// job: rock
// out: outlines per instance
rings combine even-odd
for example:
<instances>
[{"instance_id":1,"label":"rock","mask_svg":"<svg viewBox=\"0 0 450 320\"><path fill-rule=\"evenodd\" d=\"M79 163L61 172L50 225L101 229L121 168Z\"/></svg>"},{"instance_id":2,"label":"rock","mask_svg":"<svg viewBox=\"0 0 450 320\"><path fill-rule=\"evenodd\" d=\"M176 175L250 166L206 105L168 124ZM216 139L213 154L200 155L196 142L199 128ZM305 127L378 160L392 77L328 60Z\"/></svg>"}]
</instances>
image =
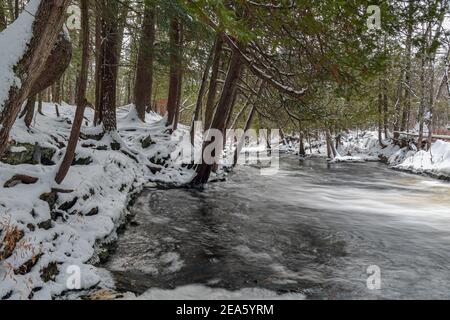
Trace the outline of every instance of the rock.
<instances>
[{"instance_id":1,"label":"rock","mask_svg":"<svg viewBox=\"0 0 450 320\"><path fill-rule=\"evenodd\" d=\"M58 265L56 262L50 262L47 267L45 267L41 270L41 274L40 276L41 278L45 283L50 281L50 280L54 281L57 275L59 274Z\"/></svg>"},{"instance_id":2,"label":"rock","mask_svg":"<svg viewBox=\"0 0 450 320\"><path fill-rule=\"evenodd\" d=\"M52 228L52 220L50 219L45 221L44 221L40 223L38 223L38 227L41 229L48 230L51 228Z\"/></svg>"},{"instance_id":3,"label":"rock","mask_svg":"<svg viewBox=\"0 0 450 320\"><path fill-rule=\"evenodd\" d=\"M13 143L9 148L3 155L0 159L0 161L12 165L27 164L31 164L35 165L40 163L44 165L53 165L55 164L52 159L56 151L54 149L39 147L35 145L28 143Z\"/></svg>"},{"instance_id":4,"label":"rock","mask_svg":"<svg viewBox=\"0 0 450 320\"><path fill-rule=\"evenodd\" d=\"M26 175L18 174L16 175L15 175L4 184L4 188L11 188L19 184L27 184L27 185L36 183L38 180L38 178L33 177Z\"/></svg>"},{"instance_id":5,"label":"rock","mask_svg":"<svg viewBox=\"0 0 450 320\"><path fill-rule=\"evenodd\" d=\"M79 198L77 197L76 197L70 201L63 203L60 207L59 205L58 210L67 211L71 209L77 202Z\"/></svg>"},{"instance_id":6,"label":"rock","mask_svg":"<svg viewBox=\"0 0 450 320\"><path fill-rule=\"evenodd\" d=\"M146 149L147 148L156 143L152 140L152 139L150 135L145 138L141 140L141 142L142 148Z\"/></svg>"},{"instance_id":7,"label":"rock","mask_svg":"<svg viewBox=\"0 0 450 320\"><path fill-rule=\"evenodd\" d=\"M99 213L99 209L100 208L96 207L92 209L86 214L84 215L86 216L93 216L98 214Z\"/></svg>"},{"instance_id":8,"label":"rock","mask_svg":"<svg viewBox=\"0 0 450 320\"><path fill-rule=\"evenodd\" d=\"M91 157L79 157L74 159L71 165L73 166L76 165L88 165L92 163L93 161Z\"/></svg>"},{"instance_id":9,"label":"rock","mask_svg":"<svg viewBox=\"0 0 450 320\"><path fill-rule=\"evenodd\" d=\"M103 139L104 133L103 132L98 134L86 134L82 132L80 132L80 138L84 140L92 140L99 141Z\"/></svg>"},{"instance_id":10,"label":"rock","mask_svg":"<svg viewBox=\"0 0 450 320\"><path fill-rule=\"evenodd\" d=\"M47 192L49 193L44 193L40 195L39 199L44 201L48 203L50 210L53 210L56 204L58 197L56 192Z\"/></svg>"},{"instance_id":11,"label":"rock","mask_svg":"<svg viewBox=\"0 0 450 320\"><path fill-rule=\"evenodd\" d=\"M110 145L111 149L115 151L120 150L121 148L121 147L120 143L116 142L112 142Z\"/></svg>"}]
</instances>

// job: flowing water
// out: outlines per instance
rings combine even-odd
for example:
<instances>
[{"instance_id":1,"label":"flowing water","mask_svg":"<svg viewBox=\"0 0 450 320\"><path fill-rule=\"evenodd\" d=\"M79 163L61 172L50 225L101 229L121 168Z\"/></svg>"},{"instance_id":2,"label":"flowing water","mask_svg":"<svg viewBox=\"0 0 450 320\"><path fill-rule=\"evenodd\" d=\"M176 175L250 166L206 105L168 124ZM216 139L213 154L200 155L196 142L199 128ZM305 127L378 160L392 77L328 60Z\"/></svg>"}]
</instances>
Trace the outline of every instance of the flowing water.
<instances>
[{"instance_id":1,"label":"flowing water","mask_svg":"<svg viewBox=\"0 0 450 320\"><path fill-rule=\"evenodd\" d=\"M151 288L173 289L184 285L197 284L234 291L244 288L264 288L281 294L295 291L313 299L359 299L450 298L450 184L430 178L394 171L379 163L328 164L325 160L317 159L300 161L294 157L286 156L281 158L279 174L262 177L256 167L240 166L225 182L211 183L206 190L176 189L147 189L140 196L132 209L135 222L128 227L118 240L117 249L105 266L113 275L118 289L142 293Z\"/></svg>"}]
</instances>

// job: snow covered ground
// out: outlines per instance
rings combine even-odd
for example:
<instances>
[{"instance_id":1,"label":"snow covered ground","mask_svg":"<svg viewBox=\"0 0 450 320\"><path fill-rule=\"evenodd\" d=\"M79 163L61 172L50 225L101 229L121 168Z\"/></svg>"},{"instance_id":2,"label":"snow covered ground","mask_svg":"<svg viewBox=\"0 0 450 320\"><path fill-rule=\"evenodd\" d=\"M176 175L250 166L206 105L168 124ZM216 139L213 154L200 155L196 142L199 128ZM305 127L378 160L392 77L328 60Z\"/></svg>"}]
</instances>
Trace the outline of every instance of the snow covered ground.
<instances>
[{"instance_id":1,"label":"snow covered ground","mask_svg":"<svg viewBox=\"0 0 450 320\"><path fill-rule=\"evenodd\" d=\"M138 121L133 108L125 107L118 110L118 134L98 137L99 129L91 126L92 110L87 110L85 125L82 129L83 137L79 143L76 155L77 165L72 166L66 179L61 186L52 181L65 150L65 146L70 130L75 108L65 104L59 107L61 116L56 118L55 105L44 103L43 110L45 115L37 114L31 129L27 129L22 120L17 121L11 133L12 145L10 151L23 157L27 154L27 148L38 142L43 153L54 152L46 164L25 164L13 165L0 162L0 298L21 299L48 299L59 296L67 290L67 280L79 270L81 274L81 290L102 285L97 270L93 265L107 250L103 245L115 240L117 228L125 221L127 212L126 207L132 194L152 182L184 183L190 180L193 172L179 164L176 158L182 145L182 137L189 132L184 126L172 136L165 133L165 119L155 114L148 114L145 124ZM39 178L35 184L13 184L7 188L4 184L16 174L21 174Z\"/></svg>"},{"instance_id":2,"label":"snow covered ground","mask_svg":"<svg viewBox=\"0 0 450 320\"><path fill-rule=\"evenodd\" d=\"M392 140L383 141L383 147L379 144L377 131L351 131L341 135L341 143L337 149L339 155L329 161L334 162L350 162L383 161L393 168L399 170L408 171L420 174L428 174L437 178L446 180L450 180L450 143L440 140L434 142L431 149L427 151L417 151L416 147L412 144L407 147L402 148L392 143ZM307 155L327 157L326 142L322 138L321 140L312 142L312 148L305 142L305 148ZM298 143L292 143L279 148L285 152L298 154Z\"/></svg>"}]
</instances>

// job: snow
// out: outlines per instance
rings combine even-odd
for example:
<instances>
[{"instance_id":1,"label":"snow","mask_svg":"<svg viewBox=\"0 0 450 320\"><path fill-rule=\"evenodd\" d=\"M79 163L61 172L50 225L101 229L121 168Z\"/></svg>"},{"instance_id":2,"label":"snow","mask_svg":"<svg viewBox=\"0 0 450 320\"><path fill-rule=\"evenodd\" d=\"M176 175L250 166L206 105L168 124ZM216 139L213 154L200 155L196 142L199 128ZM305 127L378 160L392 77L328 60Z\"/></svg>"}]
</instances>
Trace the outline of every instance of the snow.
<instances>
[{"instance_id":1,"label":"snow","mask_svg":"<svg viewBox=\"0 0 450 320\"><path fill-rule=\"evenodd\" d=\"M7 29L0 33L0 112L2 112L5 102L8 98L10 88L14 86L20 89L21 81L16 76L13 69L23 56L32 37L32 29L34 18L40 4L40 0L31 0L15 22L8 26Z\"/></svg>"},{"instance_id":2,"label":"snow","mask_svg":"<svg viewBox=\"0 0 450 320\"><path fill-rule=\"evenodd\" d=\"M5 297L12 299L50 299L59 296L67 290L70 266L79 267L81 272L81 290L101 286L102 276L92 264L99 260L98 255L105 251L101 246L117 239L116 230L123 223L128 212L126 208L133 193L138 192L145 186L154 186L155 182L166 183L186 183L190 180L194 172L181 166L176 159L170 159L170 154L177 150L185 135L189 135L189 129L183 126L172 136L166 133L165 119L154 113L147 115L146 124L133 117L133 106L126 106L118 109L118 130L116 134L106 135L99 141L87 137L79 142L76 158L90 158L92 162L88 165L73 165L63 185L55 185L54 178L59 164L62 160L76 107L62 103L59 107L61 116L57 119L54 104L44 103L43 107L44 117L36 112L35 119L37 125L28 130L22 120L17 120L12 129L11 138L17 142L33 144L37 142L41 147L56 150L52 160L56 164L51 166L23 164L15 166L0 162L0 243L4 243L7 229L17 228L24 232L24 237L19 241L12 255L0 262L0 298ZM3 188L4 183L16 174L24 174L39 178L38 182L31 185L19 184L11 188ZM42 194L50 192L53 187L73 191L69 193L59 193L55 208L51 210L48 203L39 199ZM93 110L87 109L85 114L88 121L84 121L83 134L96 135L102 130L92 126ZM56 262L58 273L47 283L41 276L45 269ZM16 270L34 258L36 263L27 273L21 274ZM173 255L167 255L166 260L176 270L182 262ZM149 136L155 143L146 148L142 147L142 140ZM62 205L70 202L77 199L69 210L57 209ZM109 146L114 141L120 144L121 150L114 151ZM23 147L13 147L10 151L23 151ZM47 231L42 225L50 221L50 227ZM153 173L148 166L161 170ZM0 254L4 248L0 246Z\"/></svg>"},{"instance_id":3,"label":"snow","mask_svg":"<svg viewBox=\"0 0 450 320\"><path fill-rule=\"evenodd\" d=\"M410 171L416 173L425 173L444 178L450 178L450 143L439 140L432 144L430 150L426 151L422 150L415 153L411 153L403 162L393 168Z\"/></svg>"},{"instance_id":4,"label":"snow","mask_svg":"<svg viewBox=\"0 0 450 320\"><path fill-rule=\"evenodd\" d=\"M167 290L155 288L149 290L143 294L137 297L128 294L124 299L129 300L133 299L142 300L301 300L306 299L304 295L296 293L289 293L280 295L275 292L266 289L256 288L244 288L236 291L232 291L220 288L213 288L203 285L194 284L183 286L171 290Z\"/></svg>"},{"instance_id":5,"label":"snow","mask_svg":"<svg viewBox=\"0 0 450 320\"><path fill-rule=\"evenodd\" d=\"M411 143L406 147L401 147L392 143L392 139L385 140L382 147L378 140L378 131L351 131L341 134L341 143L337 149L338 155L329 161L333 163L345 162L349 163L356 162L354 163L369 161L385 161L392 169L407 171L419 174L427 174L441 179L450 180L450 143L440 140L435 141L429 151L418 151L415 145ZM327 157L326 144L324 137L320 137L319 141L311 141L312 145L312 154L309 144L305 143L306 156ZM298 143L287 142L288 144L279 148L284 152L298 154Z\"/></svg>"}]
</instances>

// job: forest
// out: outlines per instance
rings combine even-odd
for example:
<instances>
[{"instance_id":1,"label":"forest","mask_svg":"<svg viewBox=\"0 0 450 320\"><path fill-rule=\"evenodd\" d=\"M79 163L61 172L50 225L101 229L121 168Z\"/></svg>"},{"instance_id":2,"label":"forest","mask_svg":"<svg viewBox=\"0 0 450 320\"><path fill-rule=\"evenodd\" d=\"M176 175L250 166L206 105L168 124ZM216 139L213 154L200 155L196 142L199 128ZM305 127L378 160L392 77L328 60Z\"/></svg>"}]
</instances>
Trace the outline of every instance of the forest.
<instances>
[{"instance_id":1,"label":"forest","mask_svg":"<svg viewBox=\"0 0 450 320\"><path fill-rule=\"evenodd\" d=\"M0 299L184 299L188 297L230 299L338 299L448 298L449 282L436 255L450 263L443 234L449 235L450 175L450 3L445 0L101 0L0 0ZM366 268L382 271L383 277L372 289L367 281ZM411 267L408 262L422 245L421 258ZM435 282L443 278L448 287L435 288ZM335 282L325 281L325 274L332 274ZM415 278L417 288L406 287ZM255 281L246 284L244 274Z\"/></svg>"}]
</instances>

